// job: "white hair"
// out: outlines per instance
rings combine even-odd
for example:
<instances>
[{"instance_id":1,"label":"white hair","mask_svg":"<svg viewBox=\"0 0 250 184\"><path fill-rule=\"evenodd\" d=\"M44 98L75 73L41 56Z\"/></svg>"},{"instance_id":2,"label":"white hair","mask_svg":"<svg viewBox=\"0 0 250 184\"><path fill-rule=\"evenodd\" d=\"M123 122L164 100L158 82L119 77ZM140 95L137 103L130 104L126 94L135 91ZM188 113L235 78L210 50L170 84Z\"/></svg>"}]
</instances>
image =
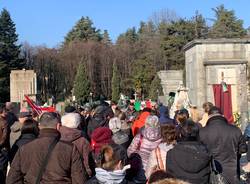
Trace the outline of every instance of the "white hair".
<instances>
[{"instance_id":1,"label":"white hair","mask_svg":"<svg viewBox=\"0 0 250 184\"><path fill-rule=\"evenodd\" d=\"M62 116L61 120L62 126L64 126L70 128L77 128L81 122L81 116L77 113L67 113L66 115Z\"/></svg>"}]
</instances>

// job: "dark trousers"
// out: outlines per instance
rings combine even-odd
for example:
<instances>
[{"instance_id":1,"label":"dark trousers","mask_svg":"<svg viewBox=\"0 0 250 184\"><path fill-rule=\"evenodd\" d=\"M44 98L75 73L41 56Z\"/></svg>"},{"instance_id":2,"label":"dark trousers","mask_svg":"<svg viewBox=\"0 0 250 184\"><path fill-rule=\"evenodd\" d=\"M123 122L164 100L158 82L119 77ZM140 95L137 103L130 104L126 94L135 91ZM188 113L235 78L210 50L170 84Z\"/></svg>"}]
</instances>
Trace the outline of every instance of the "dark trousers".
<instances>
[{"instance_id":1,"label":"dark trousers","mask_svg":"<svg viewBox=\"0 0 250 184\"><path fill-rule=\"evenodd\" d=\"M5 184L6 180L7 168L4 170L0 170L0 184Z\"/></svg>"}]
</instances>

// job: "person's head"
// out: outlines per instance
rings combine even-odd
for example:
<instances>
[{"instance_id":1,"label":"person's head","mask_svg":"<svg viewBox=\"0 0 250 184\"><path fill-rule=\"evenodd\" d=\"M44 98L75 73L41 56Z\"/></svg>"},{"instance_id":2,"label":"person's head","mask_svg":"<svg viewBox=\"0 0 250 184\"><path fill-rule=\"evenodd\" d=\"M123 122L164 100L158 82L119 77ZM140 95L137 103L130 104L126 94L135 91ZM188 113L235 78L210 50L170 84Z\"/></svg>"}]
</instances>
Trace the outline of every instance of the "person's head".
<instances>
[{"instance_id":1,"label":"person's head","mask_svg":"<svg viewBox=\"0 0 250 184\"><path fill-rule=\"evenodd\" d=\"M7 102L5 103L7 111L12 112L13 111L15 107L14 103L10 102Z\"/></svg>"},{"instance_id":2,"label":"person's head","mask_svg":"<svg viewBox=\"0 0 250 184\"><path fill-rule=\"evenodd\" d=\"M67 114L62 116L61 121L61 125L69 128L77 129L79 126L81 122L81 118L80 114L76 113L67 113Z\"/></svg>"},{"instance_id":3,"label":"person's head","mask_svg":"<svg viewBox=\"0 0 250 184\"><path fill-rule=\"evenodd\" d=\"M185 181L173 178L166 178L168 179L164 179L153 183L151 184L191 184Z\"/></svg>"},{"instance_id":4,"label":"person's head","mask_svg":"<svg viewBox=\"0 0 250 184\"><path fill-rule=\"evenodd\" d=\"M76 112L76 108L73 106L68 105L68 106L65 107L65 115L67 113L71 113Z\"/></svg>"},{"instance_id":5,"label":"person's head","mask_svg":"<svg viewBox=\"0 0 250 184\"><path fill-rule=\"evenodd\" d=\"M92 109L91 105L88 103L86 103L83 107L83 111L82 109L81 113L83 116L87 116L91 114L89 113L91 113Z\"/></svg>"},{"instance_id":6,"label":"person's head","mask_svg":"<svg viewBox=\"0 0 250 184\"><path fill-rule=\"evenodd\" d=\"M190 120L186 120L182 125L180 129L180 141L196 141L198 140L199 132L199 128L197 124Z\"/></svg>"},{"instance_id":7,"label":"person's head","mask_svg":"<svg viewBox=\"0 0 250 184\"><path fill-rule=\"evenodd\" d=\"M158 128L160 126L159 122L159 118L157 116L153 115L149 115L146 119L145 124L145 128L151 127L152 128Z\"/></svg>"},{"instance_id":8,"label":"person's head","mask_svg":"<svg viewBox=\"0 0 250 184\"><path fill-rule=\"evenodd\" d=\"M168 173L167 172L162 170L158 170L158 171L153 172L150 176L148 180L148 184L152 184L158 181L160 181L167 178L173 178L173 176Z\"/></svg>"},{"instance_id":9,"label":"person's head","mask_svg":"<svg viewBox=\"0 0 250 184\"><path fill-rule=\"evenodd\" d=\"M21 129L21 134L32 134L36 136L40 135L39 134L38 122L35 121L31 119L28 119L24 121Z\"/></svg>"},{"instance_id":10,"label":"person's head","mask_svg":"<svg viewBox=\"0 0 250 184\"><path fill-rule=\"evenodd\" d=\"M112 139L112 132L109 128L105 127L101 127L97 128L92 132L91 137L91 146L93 151L95 155L99 153L102 146L108 144L112 143L113 142Z\"/></svg>"},{"instance_id":11,"label":"person's head","mask_svg":"<svg viewBox=\"0 0 250 184\"><path fill-rule=\"evenodd\" d=\"M147 112L151 113L152 109L151 111L151 108L146 107L144 108L143 108L142 112Z\"/></svg>"},{"instance_id":12,"label":"person's head","mask_svg":"<svg viewBox=\"0 0 250 184\"><path fill-rule=\"evenodd\" d=\"M216 106L212 106L208 112L208 114L209 116L214 115L222 115L222 114L221 110L217 107Z\"/></svg>"},{"instance_id":13,"label":"person's head","mask_svg":"<svg viewBox=\"0 0 250 184\"><path fill-rule=\"evenodd\" d=\"M114 117L118 117L119 115L122 111L118 108L117 107L114 111Z\"/></svg>"},{"instance_id":14,"label":"person's head","mask_svg":"<svg viewBox=\"0 0 250 184\"><path fill-rule=\"evenodd\" d=\"M117 107L117 102L113 101L111 101L111 107L112 109L116 109Z\"/></svg>"},{"instance_id":15,"label":"person's head","mask_svg":"<svg viewBox=\"0 0 250 184\"><path fill-rule=\"evenodd\" d=\"M4 118L7 116L7 110L5 104L1 104L0 107L0 116Z\"/></svg>"},{"instance_id":16,"label":"person's head","mask_svg":"<svg viewBox=\"0 0 250 184\"><path fill-rule=\"evenodd\" d=\"M18 119L19 119L19 122L23 124L26 120L31 119L32 119L32 111L27 108L22 108L20 111Z\"/></svg>"},{"instance_id":17,"label":"person's head","mask_svg":"<svg viewBox=\"0 0 250 184\"><path fill-rule=\"evenodd\" d=\"M122 170L125 165L127 161L127 154L125 149L118 145L112 144L110 145L106 145L102 147L98 157L97 164L97 166L105 170L109 171Z\"/></svg>"},{"instance_id":18,"label":"person's head","mask_svg":"<svg viewBox=\"0 0 250 184\"><path fill-rule=\"evenodd\" d=\"M119 119L122 120L126 120L127 116L126 117L126 113L121 111L118 116Z\"/></svg>"},{"instance_id":19,"label":"person's head","mask_svg":"<svg viewBox=\"0 0 250 184\"><path fill-rule=\"evenodd\" d=\"M48 128L55 129L59 129L60 123L60 117L57 113L51 112L47 112L43 113L39 119L39 128L42 129Z\"/></svg>"},{"instance_id":20,"label":"person's head","mask_svg":"<svg viewBox=\"0 0 250 184\"><path fill-rule=\"evenodd\" d=\"M196 106L194 106L190 108L190 114L191 118L194 122L198 122L202 119L200 115L200 113Z\"/></svg>"},{"instance_id":21,"label":"person's head","mask_svg":"<svg viewBox=\"0 0 250 184\"><path fill-rule=\"evenodd\" d=\"M176 126L173 124L164 124L166 125L162 125L161 128L161 133L163 141L164 142L168 144L172 144L175 143L176 139Z\"/></svg>"},{"instance_id":22,"label":"person's head","mask_svg":"<svg viewBox=\"0 0 250 184\"><path fill-rule=\"evenodd\" d=\"M202 109L203 108L205 113L208 113L210 109L214 106L211 102L206 102L202 105Z\"/></svg>"},{"instance_id":23,"label":"person's head","mask_svg":"<svg viewBox=\"0 0 250 184\"><path fill-rule=\"evenodd\" d=\"M129 110L133 111L134 109L134 103L129 103L128 107L129 109Z\"/></svg>"},{"instance_id":24,"label":"person's head","mask_svg":"<svg viewBox=\"0 0 250 184\"><path fill-rule=\"evenodd\" d=\"M185 109L180 109L182 110L177 110L175 114L175 119L177 122L182 124L184 122L189 118L189 114L187 110Z\"/></svg>"}]
</instances>

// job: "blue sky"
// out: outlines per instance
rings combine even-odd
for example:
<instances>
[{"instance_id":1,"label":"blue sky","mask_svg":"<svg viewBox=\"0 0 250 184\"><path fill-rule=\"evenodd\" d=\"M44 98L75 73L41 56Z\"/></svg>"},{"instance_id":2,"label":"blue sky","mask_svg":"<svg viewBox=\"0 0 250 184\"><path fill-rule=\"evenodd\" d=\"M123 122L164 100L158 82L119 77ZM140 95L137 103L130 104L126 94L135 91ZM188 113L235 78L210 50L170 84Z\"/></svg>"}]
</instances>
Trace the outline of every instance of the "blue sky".
<instances>
[{"instance_id":1,"label":"blue sky","mask_svg":"<svg viewBox=\"0 0 250 184\"><path fill-rule=\"evenodd\" d=\"M119 34L125 32L130 27L134 26L138 27L140 21L147 21L150 16L155 12L165 9L174 10L179 16L189 18L193 16L196 10L203 14L205 18L213 18L214 16L213 11L210 9L222 4L224 4L226 8L235 10L237 17L244 20L244 27L250 27L250 13L249 9L250 1L248 0L189 0L0 0L0 9L5 8L10 12L12 18L16 25L17 32L19 35L19 41L22 42L26 41L33 45L46 45L50 47L53 47L61 43L67 33L75 24L79 20L81 16L89 16L94 23L94 26L102 30L107 29L109 32L112 40L115 40Z\"/></svg>"}]
</instances>

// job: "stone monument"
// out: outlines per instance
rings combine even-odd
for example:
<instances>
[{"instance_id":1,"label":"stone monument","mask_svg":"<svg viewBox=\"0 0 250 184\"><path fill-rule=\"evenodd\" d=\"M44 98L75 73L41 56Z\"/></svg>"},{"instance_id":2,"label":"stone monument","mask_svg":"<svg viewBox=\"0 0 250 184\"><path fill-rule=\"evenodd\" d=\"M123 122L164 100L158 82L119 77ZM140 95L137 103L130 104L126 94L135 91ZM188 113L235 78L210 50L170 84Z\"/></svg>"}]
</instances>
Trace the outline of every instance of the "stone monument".
<instances>
[{"instance_id":1,"label":"stone monument","mask_svg":"<svg viewBox=\"0 0 250 184\"><path fill-rule=\"evenodd\" d=\"M31 97L34 101L36 100L37 88L37 80L36 73L32 70L28 70L22 69L24 70L12 70L10 76L10 90L11 102L13 102L22 103L24 99L24 95L27 95Z\"/></svg>"},{"instance_id":2,"label":"stone monument","mask_svg":"<svg viewBox=\"0 0 250 184\"><path fill-rule=\"evenodd\" d=\"M179 84L183 84L183 71L181 70L163 70L158 72L158 75L161 80L161 84L163 89L163 94L166 96L168 96L170 92L176 92L177 88L181 85Z\"/></svg>"},{"instance_id":3,"label":"stone monument","mask_svg":"<svg viewBox=\"0 0 250 184\"><path fill-rule=\"evenodd\" d=\"M200 108L204 102L209 101L214 103L213 84L220 84L222 79L221 77L223 74L223 79L226 83L231 85L232 113L239 113L241 117L242 129L244 129L247 124L248 120L248 102L249 96L248 94L247 67L250 62L250 40L246 39L206 39L204 40L194 40L190 42L184 46L185 54L186 80L186 87L189 88L189 96L192 104L196 104Z\"/></svg>"}]
</instances>

